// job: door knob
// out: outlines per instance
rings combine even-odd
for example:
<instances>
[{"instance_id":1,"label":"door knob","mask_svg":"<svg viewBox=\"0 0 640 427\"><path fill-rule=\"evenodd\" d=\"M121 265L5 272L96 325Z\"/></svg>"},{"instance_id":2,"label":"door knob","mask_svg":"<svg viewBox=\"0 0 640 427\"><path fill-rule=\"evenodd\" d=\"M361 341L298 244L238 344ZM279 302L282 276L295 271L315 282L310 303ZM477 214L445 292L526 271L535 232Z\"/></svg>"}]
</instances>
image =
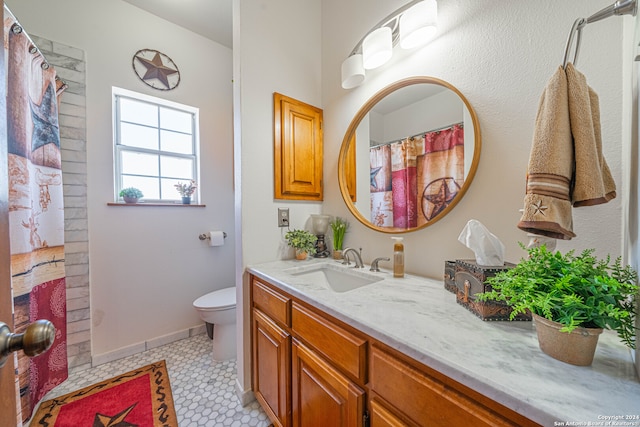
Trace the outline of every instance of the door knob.
<instances>
[{"instance_id":1,"label":"door knob","mask_svg":"<svg viewBox=\"0 0 640 427\"><path fill-rule=\"evenodd\" d=\"M15 334L10 332L10 328L4 323L0 321L0 367L4 366L9 354L15 351L22 350L27 356L32 357L36 356L48 350L51 346L55 338L55 326L48 320L38 320L28 325L23 334Z\"/></svg>"}]
</instances>

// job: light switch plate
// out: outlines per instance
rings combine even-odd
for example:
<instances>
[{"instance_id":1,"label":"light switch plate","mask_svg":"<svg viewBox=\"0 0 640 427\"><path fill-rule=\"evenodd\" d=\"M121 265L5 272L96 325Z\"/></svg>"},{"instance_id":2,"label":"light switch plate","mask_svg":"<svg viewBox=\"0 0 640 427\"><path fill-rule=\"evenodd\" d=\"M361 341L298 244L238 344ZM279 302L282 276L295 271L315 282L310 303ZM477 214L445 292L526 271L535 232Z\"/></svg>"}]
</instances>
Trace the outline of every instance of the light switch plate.
<instances>
[{"instance_id":1,"label":"light switch plate","mask_svg":"<svg viewBox=\"0 0 640 427\"><path fill-rule=\"evenodd\" d=\"M289 225L289 208L278 208L278 227L288 227Z\"/></svg>"}]
</instances>

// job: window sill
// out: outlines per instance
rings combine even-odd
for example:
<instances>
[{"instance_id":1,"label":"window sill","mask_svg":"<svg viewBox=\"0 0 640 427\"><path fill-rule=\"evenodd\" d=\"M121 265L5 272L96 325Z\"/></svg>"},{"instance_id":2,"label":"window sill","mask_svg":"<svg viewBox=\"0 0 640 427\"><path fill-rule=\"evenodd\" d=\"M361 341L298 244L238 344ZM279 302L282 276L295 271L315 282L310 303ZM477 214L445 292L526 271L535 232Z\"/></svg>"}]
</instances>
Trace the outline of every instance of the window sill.
<instances>
[{"instance_id":1,"label":"window sill","mask_svg":"<svg viewBox=\"0 0 640 427\"><path fill-rule=\"evenodd\" d=\"M113 202L108 202L107 205L110 206L115 206L138 207L189 207L200 208L207 206L203 204L193 204L171 203L153 203L139 202L135 203Z\"/></svg>"}]
</instances>

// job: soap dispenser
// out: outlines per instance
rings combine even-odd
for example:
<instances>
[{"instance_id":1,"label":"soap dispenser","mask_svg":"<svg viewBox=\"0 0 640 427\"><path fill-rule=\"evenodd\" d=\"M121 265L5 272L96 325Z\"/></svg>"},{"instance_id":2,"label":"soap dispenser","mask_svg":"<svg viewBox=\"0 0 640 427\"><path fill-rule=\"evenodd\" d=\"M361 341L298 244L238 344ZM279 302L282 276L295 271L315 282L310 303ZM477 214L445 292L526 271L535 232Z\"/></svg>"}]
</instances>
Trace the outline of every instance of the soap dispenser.
<instances>
[{"instance_id":1,"label":"soap dispenser","mask_svg":"<svg viewBox=\"0 0 640 427\"><path fill-rule=\"evenodd\" d=\"M393 258L393 274L395 278L399 278L404 277L404 252L403 237L391 237L394 241Z\"/></svg>"}]
</instances>

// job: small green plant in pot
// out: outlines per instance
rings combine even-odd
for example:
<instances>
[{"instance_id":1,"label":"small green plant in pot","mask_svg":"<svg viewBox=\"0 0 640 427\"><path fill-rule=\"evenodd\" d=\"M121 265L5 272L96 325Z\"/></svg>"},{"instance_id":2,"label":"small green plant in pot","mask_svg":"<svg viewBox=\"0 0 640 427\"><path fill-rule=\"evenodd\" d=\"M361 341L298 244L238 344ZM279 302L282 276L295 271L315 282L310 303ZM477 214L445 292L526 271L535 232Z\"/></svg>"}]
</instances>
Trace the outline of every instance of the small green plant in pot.
<instances>
[{"instance_id":1,"label":"small green plant in pot","mask_svg":"<svg viewBox=\"0 0 640 427\"><path fill-rule=\"evenodd\" d=\"M345 234L350 224L344 219L339 217L335 217L329 224L333 234L333 240L334 258L339 259L342 257L341 252L343 248Z\"/></svg>"},{"instance_id":2,"label":"small green plant in pot","mask_svg":"<svg viewBox=\"0 0 640 427\"><path fill-rule=\"evenodd\" d=\"M127 187L129 188L125 188L120 191L119 196L123 198L126 204L127 203L137 203L138 200L144 196L142 192L138 188L132 187Z\"/></svg>"},{"instance_id":3,"label":"small green plant in pot","mask_svg":"<svg viewBox=\"0 0 640 427\"><path fill-rule=\"evenodd\" d=\"M587 366L591 364L598 336L605 329L615 330L624 344L635 349L635 329L636 303L638 296L637 273L629 266L622 266L620 257L612 262L609 256L600 260L594 256L594 249L587 249L577 256L572 250L564 254L550 251L544 246L528 249L528 257L511 269L500 272L485 281L492 286L492 291L476 295L478 299L504 301L512 307L511 320L519 313L530 311L535 321L540 347L546 353L553 357L571 364ZM577 349L579 337L591 335L592 349L582 350ZM548 342L545 326L550 326L561 333Z\"/></svg>"},{"instance_id":4,"label":"small green plant in pot","mask_svg":"<svg viewBox=\"0 0 640 427\"><path fill-rule=\"evenodd\" d=\"M313 255L315 252L315 244L318 238L313 234L305 230L297 229L288 231L285 235L285 238L289 246L294 247L296 254L296 258L302 260L307 258L307 255Z\"/></svg>"}]
</instances>

